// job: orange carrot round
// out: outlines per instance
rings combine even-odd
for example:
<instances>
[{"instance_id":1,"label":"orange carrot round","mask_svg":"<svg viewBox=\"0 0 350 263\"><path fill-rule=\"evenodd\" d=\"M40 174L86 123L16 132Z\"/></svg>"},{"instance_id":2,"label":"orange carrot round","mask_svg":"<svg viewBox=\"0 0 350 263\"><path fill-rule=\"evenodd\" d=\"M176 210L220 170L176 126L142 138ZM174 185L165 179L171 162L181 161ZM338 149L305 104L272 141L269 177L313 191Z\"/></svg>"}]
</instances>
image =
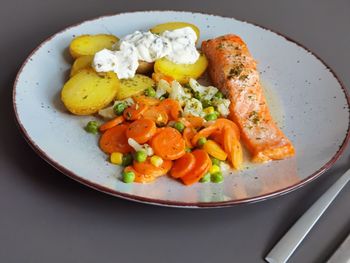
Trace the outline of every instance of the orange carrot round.
<instances>
[{"instance_id":1,"label":"orange carrot round","mask_svg":"<svg viewBox=\"0 0 350 263\"><path fill-rule=\"evenodd\" d=\"M114 152L128 153L132 151L132 147L128 144L128 140L126 135L126 131L128 126L125 124L120 124L122 125L115 126L105 131L102 135L100 139L99 144L100 148L106 153L110 154Z\"/></svg>"},{"instance_id":2,"label":"orange carrot round","mask_svg":"<svg viewBox=\"0 0 350 263\"><path fill-rule=\"evenodd\" d=\"M223 131L223 129L225 126L229 126L233 130L235 134L239 141L240 137L240 134L238 126L233 122L227 119L223 118L220 118L216 120L214 125L220 129L220 131Z\"/></svg>"},{"instance_id":3,"label":"orange carrot round","mask_svg":"<svg viewBox=\"0 0 350 263\"><path fill-rule=\"evenodd\" d=\"M193 137L191 141L193 145L197 145L197 141L202 137L207 138L213 133L219 131L217 126L213 125L209 126L208 127L201 130Z\"/></svg>"},{"instance_id":4,"label":"orange carrot round","mask_svg":"<svg viewBox=\"0 0 350 263\"><path fill-rule=\"evenodd\" d=\"M107 130L124 122L124 118L123 116L119 116L105 123L99 127L99 129L102 133L103 132Z\"/></svg>"},{"instance_id":5,"label":"orange carrot round","mask_svg":"<svg viewBox=\"0 0 350 263\"><path fill-rule=\"evenodd\" d=\"M223 143L224 150L229 156L229 160L231 155L232 149L232 141L233 141L235 137L234 132L230 127L225 127L223 130L222 137L224 138L222 139Z\"/></svg>"},{"instance_id":6,"label":"orange carrot round","mask_svg":"<svg viewBox=\"0 0 350 263\"><path fill-rule=\"evenodd\" d=\"M154 106L159 105L160 101L160 100L155 98L144 96L135 96L134 98L133 96L133 100L137 103L142 104L144 104L148 106Z\"/></svg>"},{"instance_id":7,"label":"orange carrot round","mask_svg":"<svg viewBox=\"0 0 350 263\"><path fill-rule=\"evenodd\" d=\"M171 169L172 165L172 161L167 160L163 160L163 164L158 167L154 166L150 161L150 158L146 158L148 159L144 162L140 162L134 161L133 166L136 171L142 174L148 175L151 176L158 177L162 175L164 175Z\"/></svg>"},{"instance_id":8,"label":"orange carrot round","mask_svg":"<svg viewBox=\"0 0 350 263\"><path fill-rule=\"evenodd\" d=\"M134 120L139 119L146 110L147 110L148 106L144 104L141 104L135 103L124 110L123 115L126 120L131 121L129 120Z\"/></svg>"},{"instance_id":9,"label":"orange carrot round","mask_svg":"<svg viewBox=\"0 0 350 263\"><path fill-rule=\"evenodd\" d=\"M194 128L190 127L186 127L183 132L183 137L185 141L186 147L192 148L193 146L191 141L192 139L196 134L196 130Z\"/></svg>"},{"instance_id":10,"label":"orange carrot round","mask_svg":"<svg viewBox=\"0 0 350 263\"><path fill-rule=\"evenodd\" d=\"M156 82L158 82L162 79L166 81L170 84L172 83L173 80L174 82L174 78L173 78L169 76L164 75L160 73L155 73L155 71L152 75L152 79Z\"/></svg>"},{"instance_id":11,"label":"orange carrot round","mask_svg":"<svg viewBox=\"0 0 350 263\"><path fill-rule=\"evenodd\" d=\"M200 117L191 115L187 115L189 116L184 117L192 126L192 127L196 129L202 127L204 122L204 119Z\"/></svg>"},{"instance_id":12,"label":"orange carrot round","mask_svg":"<svg viewBox=\"0 0 350 263\"><path fill-rule=\"evenodd\" d=\"M159 105L159 108L161 108L165 110L171 120L176 120L180 117L182 110L181 106L178 101L171 99L163 99Z\"/></svg>"},{"instance_id":13,"label":"orange carrot round","mask_svg":"<svg viewBox=\"0 0 350 263\"><path fill-rule=\"evenodd\" d=\"M182 137L181 133L175 129L170 127L165 127L167 128L164 128L153 137L151 141L151 145L156 155L157 155L166 160L174 160L179 158L185 154L185 141Z\"/></svg>"},{"instance_id":14,"label":"orange carrot round","mask_svg":"<svg viewBox=\"0 0 350 263\"><path fill-rule=\"evenodd\" d=\"M216 131L212 133L209 137L213 140L219 144L223 147L223 131Z\"/></svg>"},{"instance_id":15,"label":"orange carrot round","mask_svg":"<svg viewBox=\"0 0 350 263\"><path fill-rule=\"evenodd\" d=\"M135 140L139 143L141 144L145 143L150 139L151 139L156 132L157 129L154 121L149 119L142 119L144 118L136 120L134 122L129 125L126 132L126 136Z\"/></svg>"},{"instance_id":16,"label":"orange carrot round","mask_svg":"<svg viewBox=\"0 0 350 263\"><path fill-rule=\"evenodd\" d=\"M135 178L134 182L139 183L148 183L153 182L156 178L156 177L152 175L148 175L137 172L132 166L127 166L124 170L125 172L129 172L130 171L134 173L135 174Z\"/></svg>"},{"instance_id":17,"label":"orange carrot round","mask_svg":"<svg viewBox=\"0 0 350 263\"><path fill-rule=\"evenodd\" d=\"M152 120L159 126L165 126L168 122L168 116L166 112L161 108L160 108L157 106L150 106L142 115L143 118Z\"/></svg>"},{"instance_id":18,"label":"orange carrot round","mask_svg":"<svg viewBox=\"0 0 350 263\"><path fill-rule=\"evenodd\" d=\"M171 176L175 178L180 178L184 176L191 171L195 164L195 158L193 154L191 153L186 153L185 155L175 161L170 173L171 173Z\"/></svg>"},{"instance_id":19,"label":"orange carrot round","mask_svg":"<svg viewBox=\"0 0 350 263\"><path fill-rule=\"evenodd\" d=\"M208 172L211 166L211 161L209 156L204 150L198 149L192 152L192 153L195 158L195 163L192 169L185 175L181 177L181 179L185 185L190 185L199 181L203 176L206 172Z\"/></svg>"},{"instance_id":20,"label":"orange carrot round","mask_svg":"<svg viewBox=\"0 0 350 263\"><path fill-rule=\"evenodd\" d=\"M229 127L225 127L224 130L223 134L224 150L228 155L228 159L230 160L233 167L234 168L238 170L240 169L243 162L243 153L241 145L237 137L236 136L235 131Z\"/></svg>"}]
</instances>

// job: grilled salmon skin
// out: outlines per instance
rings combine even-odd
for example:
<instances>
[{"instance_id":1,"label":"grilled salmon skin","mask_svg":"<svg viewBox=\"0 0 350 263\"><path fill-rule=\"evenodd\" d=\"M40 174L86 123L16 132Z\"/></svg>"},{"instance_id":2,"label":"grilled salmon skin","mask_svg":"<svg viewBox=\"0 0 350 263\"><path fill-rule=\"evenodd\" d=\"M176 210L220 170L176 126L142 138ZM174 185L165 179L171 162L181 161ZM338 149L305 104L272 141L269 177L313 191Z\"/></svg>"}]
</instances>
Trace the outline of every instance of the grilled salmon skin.
<instances>
[{"instance_id":1,"label":"grilled salmon skin","mask_svg":"<svg viewBox=\"0 0 350 263\"><path fill-rule=\"evenodd\" d=\"M209 61L209 74L212 81L231 101L230 108L230 118L239 126L244 144L253 156L253 162L264 162L272 160L283 159L294 155L295 151L291 142L277 126L271 116L259 78L259 74L256 66L256 62L251 55L246 45L239 36L230 34L202 42L202 50Z\"/></svg>"}]
</instances>

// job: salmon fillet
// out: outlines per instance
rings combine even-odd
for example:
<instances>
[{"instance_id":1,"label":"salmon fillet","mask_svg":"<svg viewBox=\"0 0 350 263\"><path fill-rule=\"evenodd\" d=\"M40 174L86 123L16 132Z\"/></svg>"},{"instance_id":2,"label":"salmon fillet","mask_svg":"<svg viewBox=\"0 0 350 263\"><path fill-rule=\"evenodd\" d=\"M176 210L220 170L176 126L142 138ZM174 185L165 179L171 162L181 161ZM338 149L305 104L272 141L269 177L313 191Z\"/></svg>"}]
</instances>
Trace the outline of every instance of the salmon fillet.
<instances>
[{"instance_id":1,"label":"salmon fillet","mask_svg":"<svg viewBox=\"0 0 350 263\"><path fill-rule=\"evenodd\" d=\"M294 155L295 151L291 142L277 126L271 116L259 78L259 72L257 71L256 62L251 55L246 45L239 36L230 34L206 41L202 42L202 50L209 61L209 74L212 81L231 101L230 108L230 118L239 126L241 133L243 142L252 155L254 162L264 162L279 159L283 159Z\"/></svg>"}]
</instances>

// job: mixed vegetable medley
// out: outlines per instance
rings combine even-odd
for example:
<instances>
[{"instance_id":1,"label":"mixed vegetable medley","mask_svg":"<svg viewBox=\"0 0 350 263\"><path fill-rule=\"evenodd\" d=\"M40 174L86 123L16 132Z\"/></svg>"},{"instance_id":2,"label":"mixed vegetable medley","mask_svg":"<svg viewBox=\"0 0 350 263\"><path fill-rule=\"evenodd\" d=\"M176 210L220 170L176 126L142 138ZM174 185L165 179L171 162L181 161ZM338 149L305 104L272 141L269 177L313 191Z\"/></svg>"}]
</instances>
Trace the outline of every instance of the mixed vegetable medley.
<instances>
[{"instance_id":1,"label":"mixed vegetable medley","mask_svg":"<svg viewBox=\"0 0 350 263\"><path fill-rule=\"evenodd\" d=\"M99 146L103 152L107 154L111 163L123 166L122 180L126 183L149 183L166 174L189 185L199 182L208 182L219 183L224 180L222 171L229 168L240 169L243 159L239 130L235 123L228 119L230 102L216 87L200 84L199 78L205 73L208 63L206 57L198 51L198 57L194 63L188 64L175 63L169 55L171 51L155 56L158 37L162 38L162 48L171 46L173 54L182 50L176 50L178 43L195 44L199 36L199 30L196 26L186 23L172 22L158 25L149 31L155 36L139 32L123 39L137 39L131 44L112 35L85 35L77 37L70 43L70 53L75 60L72 66L70 78L63 87L60 98L71 113L78 115L88 115L97 114L104 122L91 121L86 124L85 131L99 136ZM119 53L121 45L130 45L128 52L134 52L129 56L138 56L139 61L124 62L136 64L135 72L127 71L133 77L124 78L114 62L125 55ZM185 35L181 35L183 27L194 32L194 40L188 41ZM140 53L145 57L155 58L148 61L142 60ZM99 69L108 68L105 72Z\"/></svg>"}]
</instances>

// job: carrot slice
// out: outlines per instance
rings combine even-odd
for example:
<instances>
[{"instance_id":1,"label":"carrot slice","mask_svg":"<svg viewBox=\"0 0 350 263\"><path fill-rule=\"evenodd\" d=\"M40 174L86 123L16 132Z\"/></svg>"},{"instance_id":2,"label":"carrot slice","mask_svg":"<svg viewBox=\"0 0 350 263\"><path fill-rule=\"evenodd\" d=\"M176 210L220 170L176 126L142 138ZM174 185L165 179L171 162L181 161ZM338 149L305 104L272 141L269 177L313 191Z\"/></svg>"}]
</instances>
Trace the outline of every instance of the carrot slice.
<instances>
[{"instance_id":1,"label":"carrot slice","mask_svg":"<svg viewBox=\"0 0 350 263\"><path fill-rule=\"evenodd\" d=\"M240 137L240 132L238 126L233 122L227 119L223 118L220 118L216 120L214 125L218 127L221 130L219 131L223 131L224 127L229 126L233 130L235 134L239 141Z\"/></svg>"},{"instance_id":2,"label":"carrot slice","mask_svg":"<svg viewBox=\"0 0 350 263\"><path fill-rule=\"evenodd\" d=\"M110 154L114 152L128 153L132 151L132 147L128 144L128 139L126 135L126 132L128 125L124 124L120 124L122 125L115 126L105 131L102 135L100 139L99 144L100 148L106 153Z\"/></svg>"},{"instance_id":3,"label":"carrot slice","mask_svg":"<svg viewBox=\"0 0 350 263\"><path fill-rule=\"evenodd\" d=\"M127 166L124 170L126 172L130 171L134 173L135 174L135 178L134 182L139 183L148 183L153 182L156 178L155 176L143 174L138 172L131 166Z\"/></svg>"},{"instance_id":4,"label":"carrot slice","mask_svg":"<svg viewBox=\"0 0 350 263\"><path fill-rule=\"evenodd\" d=\"M224 150L228 155L228 159L231 161L232 167L238 170L241 168L243 161L243 152L242 147L234 131L229 127L225 127L223 135L224 139L223 138L224 146Z\"/></svg>"},{"instance_id":5,"label":"carrot slice","mask_svg":"<svg viewBox=\"0 0 350 263\"><path fill-rule=\"evenodd\" d=\"M103 132L107 130L124 122L124 120L125 120L123 116L119 116L105 123L99 127L99 129L102 133Z\"/></svg>"},{"instance_id":6,"label":"carrot slice","mask_svg":"<svg viewBox=\"0 0 350 263\"><path fill-rule=\"evenodd\" d=\"M223 147L223 131L216 131L212 133L209 137L210 138L216 142Z\"/></svg>"},{"instance_id":7,"label":"carrot slice","mask_svg":"<svg viewBox=\"0 0 350 263\"><path fill-rule=\"evenodd\" d=\"M184 176L191 171L195 164L195 158L193 154L191 153L186 153L185 155L175 161L170 173L171 173L171 176L175 178L180 178Z\"/></svg>"},{"instance_id":8,"label":"carrot slice","mask_svg":"<svg viewBox=\"0 0 350 263\"><path fill-rule=\"evenodd\" d=\"M202 127L204 122L204 119L200 117L191 115L187 115L189 116L184 117L193 127L197 129L198 128Z\"/></svg>"},{"instance_id":9,"label":"carrot slice","mask_svg":"<svg viewBox=\"0 0 350 263\"><path fill-rule=\"evenodd\" d=\"M186 147L192 148L193 146L191 142L192 138L196 135L196 130L194 128L190 127L186 127L183 132L183 137L185 141Z\"/></svg>"},{"instance_id":10,"label":"carrot slice","mask_svg":"<svg viewBox=\"0 0 350 263\"><path fill-rule=\"evenodd\" d=\"M232 167L235 169L239 170L242 168L243 160L243 152L242 147L240 142L237 139L233 141L232 149L231 153L231 157Z\"/></svg>"},{"instance_id":11,"label":"carrot slice","mask_svg":"<svg viewBox=\"0 0 350 263\"><path fill-rule=\"evenodd\" d=\"M231 154L230 156L232 149L232 141L233 141L235 137L233 132L231 128L229 127L225 127L223 130L223 145L224 151L228 154L229 160L231 156Z\"/></svg>"},{"instance_id":12,"label":"carrot slice","mask_svg":"<svg viewBox=\"0 0 350 263\"><path fill-rule=\"evenodd\" d=\"M135 103L124 110L123 115L125 119L131 121L129 120L134 120L139 119L146 110L147 110L148 106L144 104L141 104Z\"/></svg>"},{"instance_id":13,"label":"carrot slice","mask_svg":"<svg viewBox=\"0 0 350 263\"><path fill-rule=\"evenodd\" d=\"M181 106L178 101L171 99L163 99L159 105L160 108L164 110L168 115L171 120L177 120L181 115L182 110Z\"/></svg>"},{"instance_id":14,"label":"carrot slice","mask_svg":"<svg viewBox=\"0 0 350 263\"><path fill-rule=\"evenodd\" d=\"M168 122L168 116L166 112L162 109L157 106L150 106L143 114L142 116L143 118L152 120L159 126L165 126Z\"/></svg>"},{"instance_id":15,"label":"carrot slice","mask_svg":"<svg viewBox=\"0 0 350 263\"><path fill-rule=\"evenodd\" d=\"M218 127L214 125L210 125L212 126L208 126L208 127L201 130L192 138L192 145L197 145L197 141L202 137L207 138L213 133L218 131Z\"/></svg>"},{"instance_id":16,"label":"carrot slice","mask_svg":"<svg viewBox=\"0 0 350 263\"><path fill-rule=\"evenodd\" d=\"M166 160L174 160L179 158L185 154L185 141L182 137L181 133L175 129L171 127L165 127L153 137L151 141L151 145L156 155L157 155Z\"/></svg>"},{"instance_id":17,"label":"carrot slice","mask_svg":"<svg viewBox=\"0 0 350 263\"><path fill-rule=\"evenodd\" d=\"M126 136L135 140L139 143L141 144L145 143L150 139L152 138L155 133L156 133L157 129L156 125L154 121L149 119L142 119L144 118L136 120L134 122L129 125L126 132Z\"/></svg>"},{"instance_id":18,"label":"carrot slice","mask_svg":"<svg viewBox=\"0 0 350 263\"><path fill-rule=\"evenodd\" d=\"M217 137L219 137L223 132L226 127L229 127L232 132L234 132L230 134L232 135L239 140L240 134L239 135L239 130L236 124L229 120L222 118L215 120L215 123L201 130L194 136L192 140L192 144L196 146L198 139L202 137L207 138L210 136L214 135ZM219 142L220 140L217 138L217 139Z\"/></svg>"},{"instance_id":19,"label":"carrot slice","mask_svg":"<svg viewBox=\"0 0 350 263\"><path fill-rule=\"evenodd\" d=\"M172 83L173 80L174 82L174 78L173 78L169 76L164 75L160 73L155 73L155 71L152 75L152 79L156 82L158 82L162 79L166 81L170 84Z\"/></svg>"},{"instance_id":20,"label":"carrot slice","mask_svg":"<svg viewBox=\"0 0 350 263\"><path fill-rule=\"evenodd\" d=\"M142 174L158 177L162 175L164 175L171 169L172 165L172 161L167 160L163 160L163 164L158 167L154 166L150 161L150 158L146 158L148 159L144 162L140 162L134 161L133 166L136 171Z\"/></svg>"},{"instance_id":21,"label":"carrot slice","mask_svg":"<svg viewBox=\"0 0 350 263\"><path fill-rule=\"evenodd\" d=\"M192 127L193 128L192 124L186 119L186 118L182 117L177 120L181 122L186 126L184 127Z\"/></svg>"},{"instance_id":22,"label":"carrot slice","mask_svg":"<svg viewBox=\"0 0 350 263\"><path fill-rule=\"evenodd\" d=\"M208 172L211 166L211 161L208 154L203 150L199 149L196 150L191 153L194 155L195 159L195 163L193 167L187 174L182 177L181 178L181 179L185 185L190 185L199 181L203 176L206 172Z\"/></svg>"},{"instance_id":23,"label":"carrot slice","mask_svg":"<svg viewBox=\"0 0 350 263\"><path fill-rule=\"evenodd\" d=\"M135 96L134 98L133 96L133 100L137 103L142 104L144 104L148 106L154 106L159 105L160 101L160 100L155 98L144 96Z\"/></svg>"},{"instance_id":24,"label":"carrot slice","mask_svg":"<svg viewBox=\"0 0 350 263\"><path fill-rule=\"evenodd\" d=\"M210 155L215 158L219 160L225 161L228 155L221 147L219 144L212 140L207 140L207 142L203 145L202 149L204 150Z\"/></svg>"}]
</instances>

